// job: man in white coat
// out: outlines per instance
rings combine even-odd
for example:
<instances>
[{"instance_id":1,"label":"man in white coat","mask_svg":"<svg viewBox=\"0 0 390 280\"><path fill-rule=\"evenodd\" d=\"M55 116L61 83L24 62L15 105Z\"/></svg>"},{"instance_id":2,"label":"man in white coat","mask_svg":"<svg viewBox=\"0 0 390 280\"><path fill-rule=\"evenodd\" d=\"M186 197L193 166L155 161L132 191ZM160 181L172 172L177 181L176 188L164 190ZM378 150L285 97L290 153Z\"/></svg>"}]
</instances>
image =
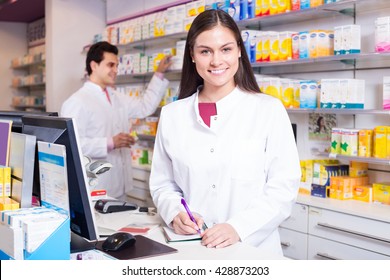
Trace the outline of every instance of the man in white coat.
<instances>
[{"instance_id":1,"label":"man in white coat","mask_svg":"<svg viewBox=\"0 0 390 280\"><path fill-rule=\"evenodd\" d=\"M129 135L131 118L144 118L153 113L156 109L167 89L169 81L164 78L164 73L171 64L169 55L165 57L161 61L144 94L138 98L134 98L115 91L113 87L117 76L118 58L118 51L117 47L106 42L98 42L90 47L86 60L86 69L90 79L76 92L69 97L63 104L61 110L61 116L74 118L77 127L83 155L95 159L101 159L109 161L113 166L109 171L99 176L98 187L106 189L109 196L116 198L124 199L127 192L132 189L132 173L130 147L135 142L133 137Z\"/></svg>"}]
</instances>

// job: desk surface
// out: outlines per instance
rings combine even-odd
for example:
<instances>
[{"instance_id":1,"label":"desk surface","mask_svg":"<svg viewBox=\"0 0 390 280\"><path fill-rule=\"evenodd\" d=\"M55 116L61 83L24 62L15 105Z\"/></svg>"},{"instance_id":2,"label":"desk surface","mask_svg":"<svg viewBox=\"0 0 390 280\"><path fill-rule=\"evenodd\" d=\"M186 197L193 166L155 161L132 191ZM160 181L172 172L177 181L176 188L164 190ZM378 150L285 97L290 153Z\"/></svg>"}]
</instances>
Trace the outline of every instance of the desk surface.
<instances>
[{"instance_id":1,"label":"desk surface","mask_svg":"<svg viewBox=\"0 0 390 280\"><path fill-rule=\"evenodd\" d=\"M174 248L179 249L177 253L154 257L147 259L170 260L209 260L213 259L220 260L277 260L286 259L276 255L272 252L266 252L254 247L241 242L235 244L221 249L207 248L201 245L199 241L176 242L170 243L166 242L161 228L160 226L156 226L149 231L145 236L159 242ZM106 214L96 213L96 221L100 235L108 235L125 226L132 225L160 225L164 223L158 215L151 216L145 213L140 213L133 211L125 211L116 213Z\"/></svg>"}]
</instances>

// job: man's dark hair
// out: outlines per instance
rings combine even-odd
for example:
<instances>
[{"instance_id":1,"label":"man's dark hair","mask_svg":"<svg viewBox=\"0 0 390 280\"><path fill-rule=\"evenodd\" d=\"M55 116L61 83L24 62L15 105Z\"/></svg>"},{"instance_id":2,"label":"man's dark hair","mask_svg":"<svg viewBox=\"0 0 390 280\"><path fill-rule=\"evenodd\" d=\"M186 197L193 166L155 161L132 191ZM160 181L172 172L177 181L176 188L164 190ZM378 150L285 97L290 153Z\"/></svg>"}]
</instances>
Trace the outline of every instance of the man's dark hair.
<instances>
[{"instance_id":1,"label":"man's dark hair","mask_svg":"<svg viewBox=\"0 0 390 280\"><path fill-rule=\"evenodd\" d=\"M88 75L91 75L92 71L90 64L93 60L94 61L99 64L104 58L104 54L105 52L110 53L117 55L118 55L118 48L115 46L111 44L106 41L101 41L103 42L98 42L92 45L89 49L87 54L86 63L86 68Z\"/></svg>"}]
</instances>

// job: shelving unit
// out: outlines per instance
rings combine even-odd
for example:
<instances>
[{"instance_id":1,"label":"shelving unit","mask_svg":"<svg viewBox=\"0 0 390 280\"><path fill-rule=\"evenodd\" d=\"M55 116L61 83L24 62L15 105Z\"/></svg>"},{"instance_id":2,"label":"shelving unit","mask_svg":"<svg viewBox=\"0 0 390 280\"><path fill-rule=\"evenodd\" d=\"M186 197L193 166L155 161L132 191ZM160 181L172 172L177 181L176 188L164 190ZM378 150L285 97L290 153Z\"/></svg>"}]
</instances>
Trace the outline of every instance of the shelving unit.
<instances>
[{"instance_id":1,"label":"shelving unit","mask_svg":"<svg viewBox=\"0 0 390 280\"><path fill-rule=\"evenodd\" d=\"M307 9L292 11L285 13L283 13L265 16L239 21L237 23L239 27L244 28L255 28L260 29L266 27L289 23L293 23L312 20L322 18L327 18L333 15L338 14L343 14L349 16L354 16L354 9L356 6L356 4L360 4L364 2L364 0L343 0L341 1L327 4Z\"/></svg>"},{"instance_id":2,"label":"shelving unit","mask_svg":"<svg viewBox=\"0 0 390 280\"><path fill-rule=\"evenodd\" d=\"M282 245L286 256L299 259L390 259L390 250L387 249L390 243L390 235L385 228L389 228L390 224L389 217L390 209L388 205L371 204L357 201L343 201L327 198L322 198L300 195L292 215L287 221L282 224L280 229ZM311 59L304 59L256 63L252 65L260 74L295 75L351 71L353 78L361 71L385 69L390 69L390 53L363 52L359 54L320 57ZM297 23L329 17L330 13L341 14L351 17L352 23L356 22L357 10L390 7L385 1L345 1L325 5L311 9L266 17L262 19L253 19L249 22L241 23L246 28L259 26L259 28L288 23ZM388 116L390 112L385 110L377 109L317 109L286 109L290 115L302 115L301 119L311 113L331 114L353 116L353 126L357 125L354 118L358 115ZM343 161L357 161L386 167L390 166L390 160L386 159L346 156L313 151L311 155L321 158L331 158ZM354 220L354 224L349 223Z\"/></svg>"},{"instance_id":3,"label":"shelving unit","mask_svg":"<svg viewBox=\"0 0 390 280\"><path fill-rule=\"evenodd\" d=\"M351 259L355 256L370 258L390 258L390 252L383 249L382 245L387 246L390 239L388 232L384 233L379 246L374 241L360 242L350 239L351 232L336 236L327 238L326 234L320 233L316 230L316 224L309 230L309 219L315 221L316 211L334 215L338 223L350 219L355 219L364 225L368 224L374 227L389 227L390 222L389 218L390 207L386 205L380 205L351 201L341 201L300 195L296 205L301 215L290 217L290 223L297 223L303 227L298 229L294 226L281 226L282 243L286 245L285 250L287 257L290 250L287 245L299 240L299 246L293 247L300 252L294 252L293 258L321 258L319 253L315 256L311 253L318 244L331 244L336 252L340 248L351 253L344 256ZM348 73L353 77L366 70L383 70L390 69L390 53L376 53L371 50L357 54L337 55L303 59L252 63L252 66L256 73L263 74L286 76L290 75L306 75L337 72ZM289 24L294 30L294 24L301 25L308 22L307 29L316 29L309 22L323 21L336 19L333 27L338 25L337 20L346 21L350 24L356 23L361 11L365 12L374 10L390 9L389 1L383 0L345 0L308 9L244 20L237 22L240 29L251 29L268 30L274 26L285 25ZM301 120L311 113L344 115L353 119L353 125L357 124L355 120L357 115L379 117L379 121L387 120L390 111L380 109L377 105L372 109L286 109L289 114ZM118 46L121 50L126 52L143 50L160 46L172 45L175 41L185 39L187 35L186 31L161 37L157 37ZM311 151L313 156L324 158L335 158L344 161L356 161L365 162L373 165L390 166L390 159L384 159L347 156ZM142 74L118 76L118 84L124 84L134 82L146 82L154 73L144 73ZM149 170L136 167L135 179L140 182L145 191L148 187ZM181 70L175 70L167 73L167 79L179 80L181 74ZM140 140L153 141L155 137L147 136L140 136ZM325 253L322 257L332 259L331 254ZM370 252L370 245L379 251ZM293 239L285 242L283 240L286 236ZM358 251L350 248L362 246Z\"/></svg>"},{"instance_id":4,"label":"shelving unit","mask_svg":"<svg viewBox=\"0 0 390 280\"><path fill-rule=\"evenodd\" d=\"M377 115L390 115L390 111L388 110L365 109L326 109L318 108L314 109L296 108L290 108L286 110L290 113L299 113L306 114L311 113L332 114L354 115L360 114Z\"/></svg>"},{"instance_id":5,"label":"shelving unit","mask_svg":"<svg viewBox=\"0 0 390 280\"><path fill-rule=\"evenodd\" d=\"M39 53L34 55L30 54L18 58L14 58L11 62L11 68L16 72L12 82L12 87L18 92L14 94L13 101L11 106L18 110L30 110L45 111L45 76L44 72L45 62L45 57L44 53Z\"/></svg>"},{"instance_id":6,"label":"shelving unit","mask_svg":"<svg viewBox=\"0 0 390 280\"><path fill-rule=\"evenodd\" d=\"M148 73L143 73L124 75L118 75L117 78L116 83L117 85L121 85L135 83L144 83L150 80L154 74L154 72L146 72ZM181 74L181 70L170 70L165 73L165 77L169 80L171 81L180 79Z\"/></svg>"},{"instance_id":7,"label":"shelving unit","mask_svg":"<svg viewBox=\"0 0 390 280\"><path fill-rule=\"evenodd\" d=\"M147 49L152 47L154 48L160 46L164 46L168 45L173 44L177 41L181 40L185 40L187 36L187 32L179 32L181 33L167 34L169 35L154 37L138 41L136 41L126 44L116 46L122 51L128 52Z\"/></svg>"}]
</instances>

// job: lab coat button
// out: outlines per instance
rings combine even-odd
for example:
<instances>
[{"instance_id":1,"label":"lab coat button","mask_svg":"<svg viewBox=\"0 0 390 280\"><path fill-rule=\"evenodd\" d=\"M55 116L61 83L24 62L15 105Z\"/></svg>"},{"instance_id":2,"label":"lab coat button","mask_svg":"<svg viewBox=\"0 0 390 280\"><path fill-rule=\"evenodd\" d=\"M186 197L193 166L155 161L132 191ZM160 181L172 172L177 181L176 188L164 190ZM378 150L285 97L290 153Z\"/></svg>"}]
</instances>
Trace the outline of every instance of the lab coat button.
<instances>
[{"instance_id":1,"label":"lab coat button","mask_svg":"<svg viewBox=\"0 0 390 280\"><path fill-rule=\"evenodd\" d=\"M214 120L217 120L217 117L215 115Z\"/></svg>"},{"instance_id":2,"label":"lab coat button","mask_svg":"<svg viewBox=\"0 0 390 280\"><path fill-rule=\"evenodd\" d=\"M213 147L212 149L211 147L210 152L213 153L214 151Z\"/></svg>"},{"instance_id":3,"label":"lab coat button","mask_svg":"<svg viewBox=\"0 0 390 280\"><path fill-rule=\"evenodd\" d=\"M215 188L216 187L214 183L212 186L212 188Z\"/></svg>"}]
</instances>

